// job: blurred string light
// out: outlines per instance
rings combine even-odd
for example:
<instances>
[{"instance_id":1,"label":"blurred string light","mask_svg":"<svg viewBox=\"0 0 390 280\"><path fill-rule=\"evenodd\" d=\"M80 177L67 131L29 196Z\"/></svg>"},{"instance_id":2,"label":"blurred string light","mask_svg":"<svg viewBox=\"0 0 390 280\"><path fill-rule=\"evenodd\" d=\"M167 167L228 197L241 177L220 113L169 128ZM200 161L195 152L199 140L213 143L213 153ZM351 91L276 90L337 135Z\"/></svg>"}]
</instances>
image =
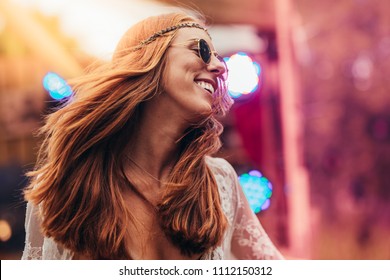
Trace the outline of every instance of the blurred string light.
<instances>
[{"instance_id":1,"label":"blurred string light","mask_svg":"<svg viewBox=\"0 0 390 280\"><path fill-rule=\"evenodd\" d=\"M260 65L252 60L247 54L243 52L239 52L229 57L224 58L229 69L228 84L229 94L234 98L238 98L244 95L248 95L252 93L257 89L259 85L260 75L262 71Z\"/></svg>"},{"instance_id":2,"label":"blurred string light","mask_svg":"<svg viewBox=\"0 0 390 280\"><path fill-rule=\"evenodd\" d=\"M270 205L270 198L272 195L272 185L269 180L265 177L257 170L253 170L249 172L244 174L238 177L239 182L248 201L252 210L256 213L258 213L263 210L267 209Z\"/></svg>"},{"instance_id":3,"label":"blurred string light","mask_svg":"<svg viewBox=\"0 0 390 280\"><path fill-rule=\"evenodd\" d=\"M64 79L57 74L52 72L48 72L43 79L43 84L44 88L48 91L51 97L56 100L61 100L68 97L73 94L71 88Z\"/></svg>"}]
</instances>

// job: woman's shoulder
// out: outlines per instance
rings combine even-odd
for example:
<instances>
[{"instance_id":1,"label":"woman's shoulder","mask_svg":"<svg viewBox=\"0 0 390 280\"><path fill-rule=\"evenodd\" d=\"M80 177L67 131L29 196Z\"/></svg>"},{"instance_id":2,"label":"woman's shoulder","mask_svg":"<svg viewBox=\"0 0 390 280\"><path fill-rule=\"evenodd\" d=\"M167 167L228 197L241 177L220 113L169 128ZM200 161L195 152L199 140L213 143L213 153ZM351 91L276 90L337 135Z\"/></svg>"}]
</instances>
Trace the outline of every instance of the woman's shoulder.
<instances>
[{"instance_id":1,"label":"woman's shoulder","mask_svg":"<svg viewBox=\"0 0 390 280\"><path fill-rule=\"evenodd\" d=\"M219 170L217 171L229 173L233 170L234 170L230 163L225 159L223 158L207 156L205 157L207 165L214 170Z\"/></svg>"},{"instance_id":2,"label":"woman's shoulder","mask_svg":"<svg viewBox=\"0 0 390 280\"><path fill-rule=\"evenodd\" d=\"M231 226L233 223L236 211L237 199L237 174L230 163L226 159L208 156L206 158L206 162L213 174L217 184L219 192L222 208Z\"/></svg>"},{"instance_id":3,"label":"woman's shoulder","mask_svg":"<svg viewBox=\"0 0 390 280\"><path fill-rule=\"evenodd\" d=\"M211 169L214 174L216 174L224 176L237 176L234 174L236 174L234 169L232 166L226 159L217 157L206 156L205 159L207 164Z\"/></svg>"}]
</instances>

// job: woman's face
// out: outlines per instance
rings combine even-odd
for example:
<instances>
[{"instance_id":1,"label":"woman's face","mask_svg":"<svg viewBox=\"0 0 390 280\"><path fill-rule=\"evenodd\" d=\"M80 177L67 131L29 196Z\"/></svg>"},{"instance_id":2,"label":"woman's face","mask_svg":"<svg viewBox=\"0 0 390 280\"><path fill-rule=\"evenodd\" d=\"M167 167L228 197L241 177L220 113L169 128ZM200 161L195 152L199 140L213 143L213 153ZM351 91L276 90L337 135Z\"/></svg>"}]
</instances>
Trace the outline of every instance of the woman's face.
<instances>
[{"instance_id":1,"label":"woman's face","mask_svg":"<svg viewBox=\"0 0 390 280\"><path fill-rule=\"evenodd\" d=\"M183 28L178 31L167 52L167 63L164 75L164 84L165 94L176 108L185 114L184 118L190 118L209 115L212 111L213 96L218 86L218 82L217 78L225 72L225 66L213 54L210 61L207 65L198 54L198 39L204 39L210 47L211 51L215 51L210 38L204 30L193 28Z\"/></svg>"}]
</instances>

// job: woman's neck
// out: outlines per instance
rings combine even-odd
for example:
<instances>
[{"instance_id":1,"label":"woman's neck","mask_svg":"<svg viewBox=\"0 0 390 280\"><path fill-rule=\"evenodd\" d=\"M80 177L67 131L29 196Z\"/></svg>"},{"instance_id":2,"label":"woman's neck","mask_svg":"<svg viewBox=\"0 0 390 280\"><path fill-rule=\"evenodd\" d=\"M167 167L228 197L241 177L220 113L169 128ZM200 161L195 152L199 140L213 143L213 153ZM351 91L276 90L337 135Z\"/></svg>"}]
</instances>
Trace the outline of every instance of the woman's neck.
<instances>
[{"instance_id":1,"label":"woman's neck","mask_svg":"<svg viewBox=\"0 0 390 280\"><path fill-rule=\"evenodd\" d=\"M176 117L160 110L156 110L153 108L145 108L136 129L132 140L131 147L127 152L127 157L129 157L140 167L144 169L154 177L160 179L167 175L174 165L180 152L179 140L182 136L186 128L185 124Z\"/></svg>"}]
</instances>

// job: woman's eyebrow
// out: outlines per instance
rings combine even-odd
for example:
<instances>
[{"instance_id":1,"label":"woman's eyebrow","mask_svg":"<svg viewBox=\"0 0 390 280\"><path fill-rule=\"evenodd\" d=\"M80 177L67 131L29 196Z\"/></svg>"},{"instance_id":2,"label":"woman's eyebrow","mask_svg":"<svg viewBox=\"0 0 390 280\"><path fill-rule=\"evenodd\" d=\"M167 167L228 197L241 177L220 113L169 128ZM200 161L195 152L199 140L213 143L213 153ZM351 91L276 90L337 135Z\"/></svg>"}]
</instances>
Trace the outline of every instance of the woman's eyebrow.
<instances>
[{"instance_id":1,"label":"woman's eyebrow","mask_svg":"<svg viewBox=\"0 0 390 280\"><path fill-rule=\"evenodd\" d=\"M183 42L175 43L172 44L172 46L180 46L187 45L192 47L196 45L197 45L197 41L201 39L199 38L193 38L185 40Z\"/></svg>"},{"instance_id":2,"label":"woman's eyebrow","mask_svg":"<svg viewBox=\"0 0 390 280\"><path fill-rule=\"evenodd\" d=\"M202 38L190 38L192 39L188 39L187 42L190 43L191 42L192 43L196 43Z\"/></svg>"}]
</instances>

